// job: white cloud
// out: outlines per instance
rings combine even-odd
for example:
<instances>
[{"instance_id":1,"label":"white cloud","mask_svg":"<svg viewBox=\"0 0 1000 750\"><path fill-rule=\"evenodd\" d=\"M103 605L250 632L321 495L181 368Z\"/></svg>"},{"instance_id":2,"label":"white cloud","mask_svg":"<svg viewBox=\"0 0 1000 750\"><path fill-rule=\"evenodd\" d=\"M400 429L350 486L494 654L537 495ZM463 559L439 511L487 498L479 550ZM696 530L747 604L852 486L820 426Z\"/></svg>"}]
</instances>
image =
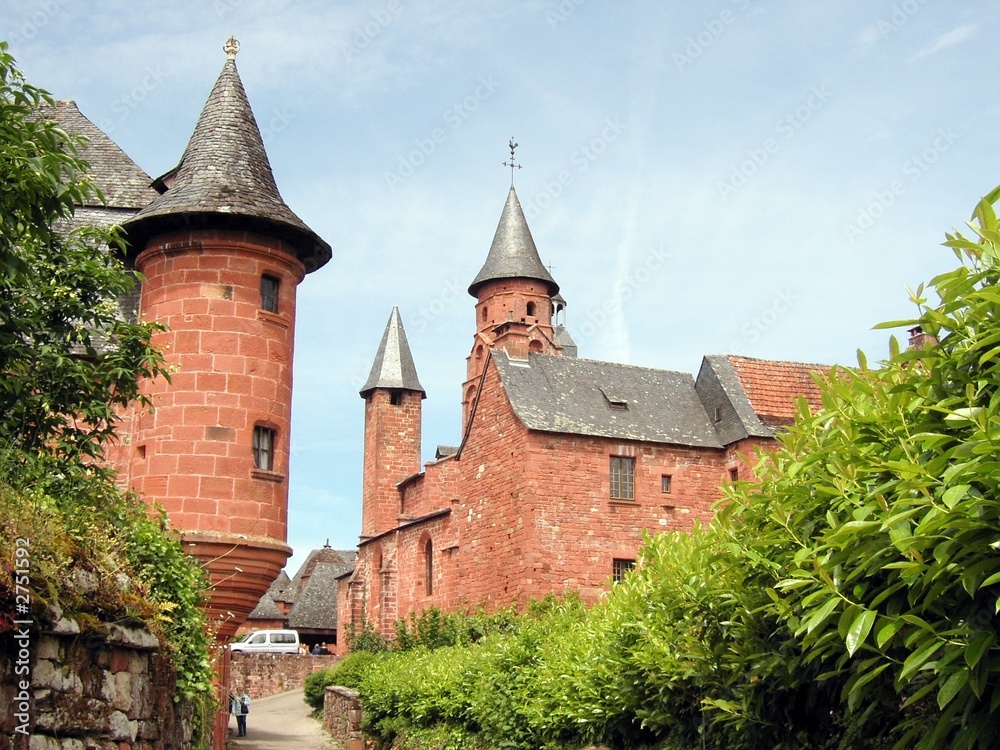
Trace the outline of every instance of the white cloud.
<instances>
[{"instance_id":1,"label":"white cloud","mask_svg":"<svg viewBox=\"0 0 1000 750\"><path fill-rule=\"evenodd\" d=\"M907 62L914 62L925 58L947 48L960 43L973 36L978 29L978 24L973 23L960 26L942 35L929 45L910 58Z\"/></svg>"}]
</instances>

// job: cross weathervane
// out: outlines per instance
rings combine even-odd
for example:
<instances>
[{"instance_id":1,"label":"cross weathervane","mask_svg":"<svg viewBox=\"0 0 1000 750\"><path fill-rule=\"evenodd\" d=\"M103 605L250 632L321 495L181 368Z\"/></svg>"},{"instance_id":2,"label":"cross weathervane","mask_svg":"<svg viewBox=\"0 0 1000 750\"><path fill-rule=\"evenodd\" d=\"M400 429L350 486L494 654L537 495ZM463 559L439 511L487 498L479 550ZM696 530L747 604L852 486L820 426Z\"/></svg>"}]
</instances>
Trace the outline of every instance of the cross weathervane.
<instances>
[{"instance_id":1,"label":"cross weathervane","mask_svg":"<svg viewBox=\"0 0 1000 750\"><path fill-rule=\"evenodd\" d=\"M513 181L514 169L521 169L522 165L515 163L515 150L519 144L514 141L513 137L511 137L509 142L510 154L510 161L503 162L503 166L511 168L511 176L512 184L513 186Z\"/></svg>"}]
</instances>

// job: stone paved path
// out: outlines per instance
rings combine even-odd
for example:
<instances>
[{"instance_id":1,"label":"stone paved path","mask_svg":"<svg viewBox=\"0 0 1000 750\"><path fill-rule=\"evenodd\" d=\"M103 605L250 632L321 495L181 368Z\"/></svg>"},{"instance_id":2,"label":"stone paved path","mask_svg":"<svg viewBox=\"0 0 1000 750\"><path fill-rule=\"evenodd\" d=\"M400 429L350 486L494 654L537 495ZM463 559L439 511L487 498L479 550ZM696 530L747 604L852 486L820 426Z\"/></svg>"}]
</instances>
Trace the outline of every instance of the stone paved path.
<instances>
[{"instance_id":1,"label":"stone paved path","mask_svg":"<svg viewBox=\"0 0 1000 750\"><path fill-rule=\"evenodd\" d=\"M233 750L332 750L334 746L329 735L323 728L321 723L311 717L311 708L303 701L303 690L299 689L253 701L250 708L247 725L247 737L236 737L236 722L234 717L230 717L231 732L228 747Z\"/></svg>"}]
</instances>

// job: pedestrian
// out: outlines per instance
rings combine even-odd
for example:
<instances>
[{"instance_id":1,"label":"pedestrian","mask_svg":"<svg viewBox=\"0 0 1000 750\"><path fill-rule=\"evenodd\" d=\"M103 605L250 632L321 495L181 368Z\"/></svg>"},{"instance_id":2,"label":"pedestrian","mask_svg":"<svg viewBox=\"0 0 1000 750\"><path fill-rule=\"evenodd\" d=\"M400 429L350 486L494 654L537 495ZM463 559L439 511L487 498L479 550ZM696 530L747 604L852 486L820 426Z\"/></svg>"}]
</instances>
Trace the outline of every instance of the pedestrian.
<instances>
[{"instance_id":1,"label":"pedestrian","mask_svg":"<svg viewBox=\"0 0 1000 750\"><path fill-rule=\"evenodd\" d=\"M230 694L230 712L236 716L238 733L240 737L246 736L247 732L247 714L249 713L250 699L249 695L245 691L240 691L239 695Z\"/></svg>"}]
</instances>

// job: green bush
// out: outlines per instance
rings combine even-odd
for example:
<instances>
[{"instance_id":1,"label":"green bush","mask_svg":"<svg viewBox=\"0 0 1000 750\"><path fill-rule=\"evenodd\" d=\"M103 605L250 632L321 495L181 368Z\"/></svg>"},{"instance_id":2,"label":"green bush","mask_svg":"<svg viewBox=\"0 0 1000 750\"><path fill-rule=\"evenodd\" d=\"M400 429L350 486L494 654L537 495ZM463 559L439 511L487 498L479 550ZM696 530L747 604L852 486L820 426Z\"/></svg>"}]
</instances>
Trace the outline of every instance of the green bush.
<instances>
[{"instance_id":1,"label":"green bush","mask_svg":"<svg viewBox=\"0 0 1000 750\"><path fill-rule=\"evenodd\" d=\"M323 708L325 688L331 685L357 689L365 672L377 658L377 654L367 651L357 651L347 655L338 664L316 671L306 677L304 692L304 699L314 710L319 711Z\"/></svg>"}]
</instances>

